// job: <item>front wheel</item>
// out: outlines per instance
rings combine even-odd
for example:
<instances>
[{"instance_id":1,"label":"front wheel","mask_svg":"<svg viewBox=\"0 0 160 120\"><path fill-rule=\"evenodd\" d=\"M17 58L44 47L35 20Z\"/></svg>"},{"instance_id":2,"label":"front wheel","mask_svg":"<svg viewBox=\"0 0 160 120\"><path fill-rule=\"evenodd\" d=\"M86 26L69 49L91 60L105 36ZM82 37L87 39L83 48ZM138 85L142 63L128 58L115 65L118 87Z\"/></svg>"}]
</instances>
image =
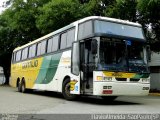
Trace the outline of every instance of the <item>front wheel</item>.
<instances>
[{"instance_id":1,"label":"front wheel","mask_svg":"<svg viewBox=\"0 0 160 120\"><path fill-rule=\"evenodd\" d=\"M65 99L69 100L73 100L76 99L77 96L73 94L70 94L70 79L68 77L63 83L62 89L62 93Z\"/></svg>"}]
</instances>

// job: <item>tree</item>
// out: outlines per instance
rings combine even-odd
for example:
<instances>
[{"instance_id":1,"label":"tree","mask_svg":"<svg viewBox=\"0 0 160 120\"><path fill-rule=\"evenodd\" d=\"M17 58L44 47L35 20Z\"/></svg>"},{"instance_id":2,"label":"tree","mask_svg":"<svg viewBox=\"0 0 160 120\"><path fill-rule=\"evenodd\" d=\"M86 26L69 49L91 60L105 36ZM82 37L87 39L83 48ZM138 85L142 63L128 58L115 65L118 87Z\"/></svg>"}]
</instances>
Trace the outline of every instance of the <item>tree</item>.
<instances>
[{"instance_id":1,"label":"tree","mask_svg":"<svg viewBox=\"0 0 160 120\"><path fill-rule=\"evenodd\" d=\"M53 31L58 29L78 19L81 17L81 11L79 2L76 0L53 0L43 6L39 8L39 12L40 11L36 21L37 28L39 28L43 34L46 34Z\"/></svg>"},{"instance_id":2,"label":"tree","mask_svg":"<svg viewBox=\"0 0 160 120\"><path fill-rule=\"evenodd\" d=\"M0 45L1 43L0 50L0 64L4 69L4 73L7 81L6 82L7 85L9 81L10 71L10 67L11 55L14 48L18 46L22 45L39 37L42 35L40 30L37 28L35 23L36 19L36 15L38 14L38 7L43 6L43 4L47 3L49 0L40 0L42 1L36 0L14 0L13 2L12 0L11 6L3 12L0 16Z\"/></svg>"},{"instance_id":3,"label":"tree","mask_svg":"<svg viewBox=\"0 0 160 120\"><path fill-rule=\"evenodd\" d=\"M137 20L137 15L136 17L137 12L136 8L137 4L137 1L135 0L115 0L114 3L110 4L106 9L105 12L105 16L114 17L112 18L117 18L125 20L128 20L136 22Z\"/></svg>"},{"instance_id":4,"label":"tree","mask_svg":"<svg viewBox=\"0 0 160 120\"><path fill-rule=\"evenodd\" d=\"M150 27L150 31L152 32L147 32L145 33L147 34L147 38L149 41L151 45L151 49L154 51L160 51L160 23L160 1L158 0L138 0L138 3L137 8L139 12L139 17L138 21L145 27L146 31L147 31L148 27ZM146 33L151 33L149 34Z\"/></svg>"},{"instance_id":5,"label":"tree","mask_svg":"<svg viewBox=\"0 0 160 120\"><path fill-rule=\"evenodd\" d=\"M52 0L43 6L39 8L39 14L37 17L36 24L40 31L44 34L46 34L53 31L58 29L64 26L81 18L83 18L89 16L104 16L104 11L108 5L113 4L112 0L108 0L107 2L104 0L67 0Z\"/></svg>"},{"instance_id":6,"label":"tree","mask_svg":"<svg viewBox=\"0 0 160 120\"><path fill-rule=\"evenodd\" d=\"M9 16L11 15L10 11L6 11L4 15L3 13L0 17L0 45L1 43L0 50L0 65L3 67L5 76L6 78L6 83L7 85L9 81L10 69L11 53L14 48L13 43L14 45L14 42L12 38L16 33L15 31L10 29L8 22L10 18Z\"/></svg>"}]
</instances>

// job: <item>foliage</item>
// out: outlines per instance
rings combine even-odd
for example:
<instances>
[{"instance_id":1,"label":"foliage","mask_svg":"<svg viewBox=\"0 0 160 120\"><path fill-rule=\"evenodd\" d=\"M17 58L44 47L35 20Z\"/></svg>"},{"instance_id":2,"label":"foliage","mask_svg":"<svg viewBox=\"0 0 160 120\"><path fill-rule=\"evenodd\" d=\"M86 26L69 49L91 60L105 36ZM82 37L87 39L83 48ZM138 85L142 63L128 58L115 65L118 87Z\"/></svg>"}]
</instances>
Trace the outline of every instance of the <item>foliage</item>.
<instances>
[{"instance_id":1,"label":"foliage","mask_svg":"<svg viewBox=\"0 0 160 120\"><path fill-rule=\"evenodd\" d=\"M139 12L139 20L137 20L146 27L147 29L149 26L145 26L145 25L151 24L150 25L150 31L147 32L147 36L149 40L149 41L151 44L151 49L155 51L160 51L160 48L158 47L154 47L156 46L160 46L160 11L159 13L160 9L160 1L158 0L138 0L138 3L137 8Z\"/></svg>"},{"instance_id":2,"label":"foliage","mask_svg":"<svg viewBox=\"0 0 160 120\"><path fill-rule=\"evenodd\" d=\"M74 0L53 0L39 8L39 14L36 21L37 28L39 28L43 34L46 34L64 26L80 18L80 5L78 1Z\"/></svg>"},{"instance_id":3,"label":"foliage","mask_svg":"<svg viewBox=\"0 0 160 120\"><path fill-rule=\"evenodd\" d=\"M41 36L41 33L36 26L35 22L36 18L36 14L38 13L37 8L38 6L42 6L43 4L47 2L47 0L40 0L42 1L36 0L30 0L26 1L22 0L15 0L10 3L13 4L0 15L0 45L1 43L0 50L0 65L2 65L4 69L4 72L8 83L10 71L10 68L11 54L14 48L23 44L28 43L28 42L37 38Z\"/></svg>"},{"instance_id":4,"label":"foliage","mask_svg":"<svg viewBox=\"0 0 160 120\"><path fill-rule=\"evenodd\" d=\"M135 22L137 18L136 17L136 9L137 1L135 0L118 0L114 1L114 3L108 6L108 7L105 11L105 16L113 17L114 18L118 18L120 19L133 21Z\"/></svg>"}]
</instances>

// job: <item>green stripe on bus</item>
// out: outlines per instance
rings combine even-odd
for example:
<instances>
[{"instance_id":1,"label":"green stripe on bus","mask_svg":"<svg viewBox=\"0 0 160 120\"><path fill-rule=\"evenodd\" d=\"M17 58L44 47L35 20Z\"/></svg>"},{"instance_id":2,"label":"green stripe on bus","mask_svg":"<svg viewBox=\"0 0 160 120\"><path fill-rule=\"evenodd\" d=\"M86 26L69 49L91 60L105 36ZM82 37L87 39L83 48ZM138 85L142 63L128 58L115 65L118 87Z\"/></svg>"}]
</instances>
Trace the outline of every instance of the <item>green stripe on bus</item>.
<instances>
[{"instance_id":1,"label":"green stripe on bus","mask_svg":"<svg viewBox=\"0 0 160 120\"><path fill-rule=\"evenodd\" d=\"M138 78L136 79L141 78L148 78L150 74L146 73L147 74L137 74L132 78Z\"/></svg>"},{"instance_id":2,"label":"green stripe on bus","mask_svg":"<svg viewBox=\"0 0 160 120\"><path fill-rule=\"evenodd\" d=\"M51 56L47 56L43 58L43 60L38 76L35 82L37 84L47 84L52 81L52 80L54 77L57 70L58 64L59 66L60 59L62 55L62 53L59 53Z\"/></svg>"}]
</instances>

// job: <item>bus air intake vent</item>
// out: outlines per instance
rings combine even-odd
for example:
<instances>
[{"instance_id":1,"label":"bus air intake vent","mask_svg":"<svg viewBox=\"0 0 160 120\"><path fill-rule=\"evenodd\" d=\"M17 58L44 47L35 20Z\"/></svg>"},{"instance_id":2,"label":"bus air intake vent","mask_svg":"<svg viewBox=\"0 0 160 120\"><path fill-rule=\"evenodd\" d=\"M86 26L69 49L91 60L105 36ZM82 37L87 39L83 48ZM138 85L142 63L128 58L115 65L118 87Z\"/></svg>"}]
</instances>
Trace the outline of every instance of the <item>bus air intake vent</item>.
<instances>
[{"instance_id":1,"label":"bus air intake vent","mask_svg":"<svg viewBox=\"0 0 160 120\"><path fill-rule=\"evenodd\" d=\"M127 81L127 78L116 78L117 81Z\"/></svg>"},{"instance_id":2,"label":"bus air intake vent","mask_svg":"<svg viewBox=\"0 0 160 120\"><path fill-rule=\"evenodd\" d=\"M133 82L137 82L141 79L130 78L130 81Z\"/></svg>"}]
</instances>

